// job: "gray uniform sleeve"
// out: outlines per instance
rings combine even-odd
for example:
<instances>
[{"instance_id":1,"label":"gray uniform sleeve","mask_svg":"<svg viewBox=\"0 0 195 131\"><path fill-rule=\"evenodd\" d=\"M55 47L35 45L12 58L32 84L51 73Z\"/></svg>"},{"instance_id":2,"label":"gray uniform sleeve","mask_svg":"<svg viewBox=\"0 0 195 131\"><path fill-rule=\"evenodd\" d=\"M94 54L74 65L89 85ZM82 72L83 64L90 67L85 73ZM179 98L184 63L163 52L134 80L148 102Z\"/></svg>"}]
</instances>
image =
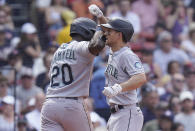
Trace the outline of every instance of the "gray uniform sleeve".
<instances>
[{"instance_id":1,"label":"gray uniform sleeve","mask_svg":"<svg viewBox=\"0 0 195 131\"><path fill-rule=\"evenodd\" d=\"M83 42L79 42L75 44L76 48L76 50L79 54L80 55L82 56L90 59L94 58L94 55L90 53L88 48L89 44L89 42L87 41L81 41Z\"/></svg>"},{"instance_id":2,"label":"gray uniform sleeve","mask_svg":"<svg viewBox=\"0 0 195 131\"><path fill-rule=\"evenodd\" d=\"M130 76L136 75L134 74L144 73L144 69L142 64L138 56L136 55L126 55L122 58L124 59L121 59L122 70L129 76L132 77Z\"/></svg>"}]
</instances>

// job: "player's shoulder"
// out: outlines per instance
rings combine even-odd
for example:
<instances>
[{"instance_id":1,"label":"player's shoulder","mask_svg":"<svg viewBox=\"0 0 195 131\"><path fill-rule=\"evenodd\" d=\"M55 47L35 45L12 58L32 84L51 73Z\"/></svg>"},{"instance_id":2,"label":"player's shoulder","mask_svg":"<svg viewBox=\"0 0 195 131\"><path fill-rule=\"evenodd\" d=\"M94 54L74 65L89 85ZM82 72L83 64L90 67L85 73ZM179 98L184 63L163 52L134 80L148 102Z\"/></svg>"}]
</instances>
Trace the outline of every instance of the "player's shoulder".
<instances>
[{"instance_id":1,"label":"player's shoulder","mask_svg":"<svg viewBox=\"0 0 195 131\"><path fill-rule=\"evenodd\" d=\"M68 44L74 47L79 47L84 46L89 44L89 41L73 41Z\"/></svg>"},{"instance_id":2,"label":"player's shoulder","mask_svg":"<svg viewBox=\"0 0 195 131\"><path fill-rule=\"evenodd\" d=\"M135 61L140 61L140 59L131 49L127 49L125 50L121 53L119 58L118 58L121 64L122 63L129 63L127 62L131 63Z\"/></svg>"},{"instance_id":3,"label":"player's shoulder","mask_svg":"<svg viewBox=\"0 0 195 131\"><path fill-rule=\"evenodd\" d=\"M71 41L67 43L62 43L60 47L58 48L62 49L69 48L74 48L75 47L84 45L89 43L89 41L79 41L81 42L77 41L73 40L74 41Z\"/></svg>"},{"instance_id":4,"label":"player's shoulder","mask_svg":"<svg viewBox=\"0 0 195 131\"><path fill-rule=\"evenodd\" d=\"M138 57L130 48L126 47L126 48L121 54L124 58L129 57Z\"/></svg>"}]
</instances>

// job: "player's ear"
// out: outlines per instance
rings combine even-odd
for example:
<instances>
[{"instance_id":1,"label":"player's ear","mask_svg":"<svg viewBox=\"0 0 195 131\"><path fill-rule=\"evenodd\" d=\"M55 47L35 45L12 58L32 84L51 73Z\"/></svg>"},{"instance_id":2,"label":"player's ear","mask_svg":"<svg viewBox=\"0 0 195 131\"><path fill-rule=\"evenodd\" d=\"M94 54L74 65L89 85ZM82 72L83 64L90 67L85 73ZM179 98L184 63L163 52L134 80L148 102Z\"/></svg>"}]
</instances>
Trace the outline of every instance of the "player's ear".
<instances>
[{"instance_id":1,"label":"player's ear","mask_svg":"<svg viewBox=\"0 0 195 131\"><path fill-rule=\"evenodd\" d=\"M123 37L122 32L120 32L118 33L121 38Z\"/></svg>"}]
</instances>

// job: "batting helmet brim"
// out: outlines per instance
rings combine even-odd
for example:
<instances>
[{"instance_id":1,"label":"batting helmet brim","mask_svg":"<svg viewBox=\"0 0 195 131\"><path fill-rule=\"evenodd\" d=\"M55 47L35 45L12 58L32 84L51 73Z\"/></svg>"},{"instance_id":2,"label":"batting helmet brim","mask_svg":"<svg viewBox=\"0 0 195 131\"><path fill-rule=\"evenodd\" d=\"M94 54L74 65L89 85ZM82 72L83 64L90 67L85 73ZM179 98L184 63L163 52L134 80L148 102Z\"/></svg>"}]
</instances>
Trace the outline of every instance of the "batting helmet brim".
<instances>
[{"instance_id":1,"label":"batting helmet brim","mask_svg":"<svg viewBox=\"0 0 195 131\"><path fill-rule=\"evenodd\" d=\"M106 24L101 24L102 27L111 29L115 30L115 28L108 23Z\"/></svg>"},{"instance_id":2,"label":"batting helmet brim","mask_svg":"<svg viewBox=\"0 0 195 131\"><path fill-rule=\"evenodd\" d=\"M117 27L119 28L113 26L109 23L105 24L101 24L101 27L111 29L119 32L123 32L119 29L123 29L121 28Z\"/></svg>"},{"instance_id":3,"label":"batting helmet brim","mask_svg":"<svg viewBox=\"0 0 195 131\"><path fill-rule=\"evenodd\" d=\"M106 24L101 24L101 26L108 28L114 28L108 23Z\"/></svg>"}]
</instances>

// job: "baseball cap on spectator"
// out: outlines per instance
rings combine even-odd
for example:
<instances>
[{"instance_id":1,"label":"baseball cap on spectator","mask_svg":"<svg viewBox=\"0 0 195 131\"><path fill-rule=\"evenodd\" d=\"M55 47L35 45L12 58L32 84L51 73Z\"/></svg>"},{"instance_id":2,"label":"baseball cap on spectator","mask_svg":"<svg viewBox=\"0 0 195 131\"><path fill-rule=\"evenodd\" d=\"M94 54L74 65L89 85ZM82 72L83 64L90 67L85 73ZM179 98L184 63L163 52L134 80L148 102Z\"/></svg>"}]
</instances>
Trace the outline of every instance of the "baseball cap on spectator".
<instances>
[{"instance_id":1,"label":"baseball cap on spectator","mask_svg":"<svg viewBox=\"0 0 195 131\"><path fill-rule=\"evenodd\" d=\"M168 110L164 112L160 117L160 119L163 119L173 121L174 116L173 115L171 112L171 111Z\"/></svg>"},{"instance_id":2,"label":"baseball cap on spectator","mask_svg":"<svg viewBox=\"0 0 195 131\"><path fill-rule=\"evenodd\" d=\"M12 96L5 96L2 100L3 103L11 105L14 105L14 97Z\"/></svg>"},{"instance_id":3,"label":"baseball cap on spectator","mask_svg":"<svg viewBox=\"0 0 195 131\"><path fill-rule=\"evenodd\" d=\"M36 27L31 23L26 23L22 25L21 31L22 33L31 34L38 32L37 31Z\"/></svg>"},{"instance_id":4,"label":"baseball cap on spectator","mask_svg":"<svg viewBox=\"0 0 195 131\"><path fill-rule=\"evenodd\" d=\"M172 37L171 33L167 31L164 31L160 33L157 40L159 42L157 43L161 43L165 41L165 39L172 39Z\"/></svg>"},{"instance_id":5,"label":"baseball cap on spectator","mask_svg":"<svg viewBox=\"0 0 195 131\"><path fill-rule=\"evenodd\" d=\"M22 80L24 78L32 78L33 76L33 72L31 68L27 68L25 67L21 69L21 76Z\"/></svg>"},{"instance_id":6,"label":"baseball cap on spectator","mask_svg":"<svg viewBox=\"0 0 195 131\"><path fill-rule=\"evenodd\" d=\"M61 15L61 16L63 19L67 24L71 24L74 18L75 20L76 16L76 15L73 11L69 10L64 10Z\"/></svg>"},{"instance_id":7,"label":"baseball cap on spectator","mask_svg":"<svg viewBox=\"0 0 195 131\"><path fill-rule=\"evenodd\" d=\"M180 98L179 96L181 102L183 102L185 100L189 99L190 100L194 100L193 94L189 91L184 91L180 94Z\"/></svg>"},{"instance_id":8,"label":"baseball cap on spectator","mask_svg":"<svg viewBox=\"0 0 195 131\"><path fill-rule=\"evenodd\" d=\"M152 92L157 92L157 90L155 86L151 83L147 82L149 83L144 84L141 88L142 95L145 96L149 93Z\"/></svg>"}]
</instances>

